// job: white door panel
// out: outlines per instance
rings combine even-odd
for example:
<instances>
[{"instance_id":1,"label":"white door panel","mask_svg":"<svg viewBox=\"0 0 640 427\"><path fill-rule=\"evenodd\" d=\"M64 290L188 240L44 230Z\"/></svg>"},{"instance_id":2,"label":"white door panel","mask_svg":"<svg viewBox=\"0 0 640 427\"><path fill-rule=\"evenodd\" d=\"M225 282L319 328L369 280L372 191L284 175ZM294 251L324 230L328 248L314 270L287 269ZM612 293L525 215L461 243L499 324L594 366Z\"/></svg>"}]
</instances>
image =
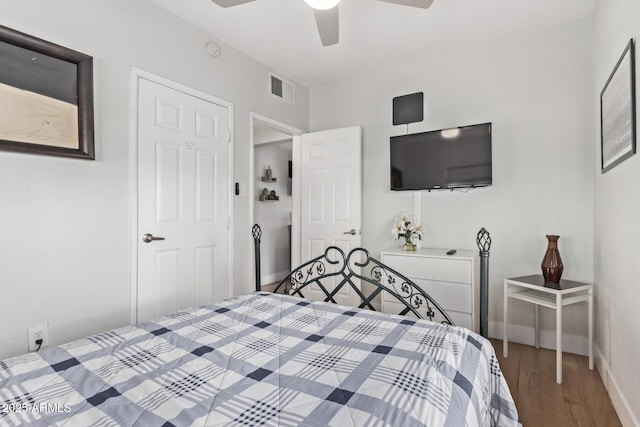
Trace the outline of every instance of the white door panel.
<instances>
[{"instance_id":1,"label":"white door panel","mask_svg":"<svg viewBox=\"0 0 640 427\"><path fill-rule=\"evenodd\" d=\"M301 263L323 254L328 246L338 246L347 254L351 249L361 246L360 230L361 226L361 131L360 126L312 133L302 135L300 142L301 162L301 223L300 227L301 247ZM359 304L359 296L350 288L343 288L335 298L338 303L352 306ZM324 295L317 286L313 286L304 295L314 299L325 299ZM330 293L339 282L338 278L327 282L327 289ZM344 233L352 229L357 230L354 235Z\"/></svg>"},{"instance_id":2,"label":"white door panel","mask_svg":"<svg viewBox=\"0 0 640 427\"><path fill-rule=\"evenodd\" d=\"M227 297L227 246L228 240L227 221L229 181L227 167L229 132L224 124L228 123L228 109L224 107L144 79L140 79L138 131L139 150L138 157L138 234L148 233L166 239L138 244L138 304L137 321L144 321L172 311L212 302Z\"/></svg>"}]
</instances>

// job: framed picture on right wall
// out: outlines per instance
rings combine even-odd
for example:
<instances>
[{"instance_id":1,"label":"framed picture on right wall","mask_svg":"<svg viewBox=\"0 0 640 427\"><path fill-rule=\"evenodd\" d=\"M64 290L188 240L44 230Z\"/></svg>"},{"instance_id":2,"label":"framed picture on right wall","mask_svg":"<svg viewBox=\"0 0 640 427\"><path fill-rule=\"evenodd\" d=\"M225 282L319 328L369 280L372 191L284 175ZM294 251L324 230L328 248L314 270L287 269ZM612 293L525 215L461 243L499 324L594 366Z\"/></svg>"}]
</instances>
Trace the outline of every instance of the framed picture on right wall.
<instances>
[{"instance_id":1,"label":"framed picture on right wall","mask_svg":"<svg viewBox=\"0 0 640 427\"><path fill-rule=\"evenodd\" d=\"M634 39L631 39L624 50L607 81L600 95L601 119L601 173L605 173L626 159L635 154L636 146L635 77Z\"/></svg>"}]
</instances>

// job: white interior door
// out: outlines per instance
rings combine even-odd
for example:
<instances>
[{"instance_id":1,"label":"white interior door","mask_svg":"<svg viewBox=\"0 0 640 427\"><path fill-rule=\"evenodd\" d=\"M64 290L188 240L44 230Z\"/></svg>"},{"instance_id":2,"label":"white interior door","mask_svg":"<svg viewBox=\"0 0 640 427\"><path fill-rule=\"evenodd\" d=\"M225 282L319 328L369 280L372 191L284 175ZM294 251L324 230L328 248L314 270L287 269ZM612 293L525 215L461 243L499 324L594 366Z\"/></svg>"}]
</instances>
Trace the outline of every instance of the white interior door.
<instances>
[{"instance_id":1,"label":"white interior door","mask_svg":"<svg viewBox=\"0 0 640 427\"><path fill-rule=\"evenodd\" d=\"M361 245L361 127L350 127L306 134L301 136L300 145L300 180L301 219L300 226L300 261L304 262L322 254L328 246L337 246L347 254L352 249ZM342 289L336 296L337 303L356 307L360 301L359 297L350 287ZM319 288L313 286L303 295L315 299L324 299L325 295ZM331 291L338 282L334 281L328 285Z\"/></svg>"},{"instance_id":2,"label":"white interior door","mask_svg":"<svg viewBox=\"0 0 640 427\"><path fill-rule=\"evenodd\" d=\"M138 101L138 271L137 321L144 321L172 311L216 301L228 296L228 257L227 253L229 220L228 207L230 190L227 163L230 138L228 108L144 79L139 79Z\"/></svg>"}]
</instances>

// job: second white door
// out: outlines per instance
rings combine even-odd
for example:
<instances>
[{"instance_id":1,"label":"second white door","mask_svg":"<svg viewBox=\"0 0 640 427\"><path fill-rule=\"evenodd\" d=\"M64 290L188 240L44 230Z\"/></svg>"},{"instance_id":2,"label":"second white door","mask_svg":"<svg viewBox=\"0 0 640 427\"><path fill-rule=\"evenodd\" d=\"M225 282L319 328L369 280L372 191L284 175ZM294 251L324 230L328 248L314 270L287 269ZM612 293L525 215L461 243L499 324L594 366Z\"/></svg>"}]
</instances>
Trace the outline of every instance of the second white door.
<instances>
[{"instance_id":1,"label":"second white door","mask_svg":"<svg viewBox=\"0 0 640 427\"><path fill-rule=\"evenodd\" d=\"M324 253L325 249L330 246L337 246L347 254L351 249L361 246L361 127L349 127L305 134L300 137L300 180L301 219L300 230L300 261L304 262ZM349 287L344 287L335 297L337 303L356 307L360 302L359 296ZM324 299L325 295L314 285L304 295L314 299ZM330 285L330 292L338 282L334 280Z\"/></svg>"}]
</instances>

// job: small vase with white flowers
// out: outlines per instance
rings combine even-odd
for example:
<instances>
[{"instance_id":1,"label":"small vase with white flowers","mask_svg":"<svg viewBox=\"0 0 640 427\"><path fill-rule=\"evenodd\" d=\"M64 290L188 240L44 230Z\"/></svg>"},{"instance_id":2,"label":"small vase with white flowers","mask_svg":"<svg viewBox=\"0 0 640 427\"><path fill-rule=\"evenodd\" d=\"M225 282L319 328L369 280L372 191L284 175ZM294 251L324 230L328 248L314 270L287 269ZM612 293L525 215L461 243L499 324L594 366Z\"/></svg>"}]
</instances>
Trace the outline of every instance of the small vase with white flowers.
<instances>
[{"instance_id":1,"label":"small vase with white flowers","mask_svg":"<svg viewBox=\"0 0 640 427\"><path fill-rule=\"evenodd\" d=\"M396 218L392 229L392 234L396 240L397 240L404 236L405 242L403 246L403 250L408 251L415 251L417 248L413 238L415 235L421 241L426 232L423 223L413 223L409 217L401 211L399 217Z\"/></svg>"}]
</instances>

